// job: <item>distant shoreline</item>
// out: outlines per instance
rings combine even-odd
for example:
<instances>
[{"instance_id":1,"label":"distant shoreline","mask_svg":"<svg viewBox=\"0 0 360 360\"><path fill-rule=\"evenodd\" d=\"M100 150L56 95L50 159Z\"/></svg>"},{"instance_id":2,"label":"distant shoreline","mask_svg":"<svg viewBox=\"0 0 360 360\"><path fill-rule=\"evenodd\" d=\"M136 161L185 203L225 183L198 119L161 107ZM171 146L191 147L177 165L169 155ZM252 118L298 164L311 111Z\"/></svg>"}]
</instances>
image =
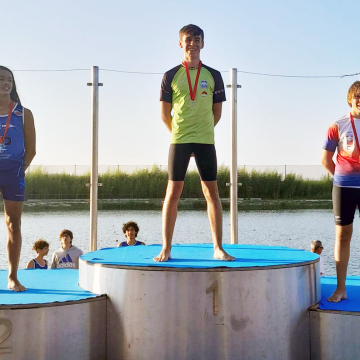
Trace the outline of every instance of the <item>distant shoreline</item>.
<instances>
[{"instance_id":1,"label":"distant shoreline","mask_svg":"<svg viewBox=\"0 0 360 360\"><path fill-rule=\"evenodd\" d=\"M286 200L264 200L257 198L252 199L238 199L238 210L290 210L313 209L332 209L332 200L308 200L304 199ZM89 200L64 200L29 200L24 203L24 212L68 211L85 210L89 210ZM161 199L110 199L98 201L98 210L161 210L163 201L162 197ZM179 200L179 210L206 210L206 201L202 198L188 198ZM230 199L221 199L222 205L224 210L230 210Z\"/></svg>"}]
</instances>

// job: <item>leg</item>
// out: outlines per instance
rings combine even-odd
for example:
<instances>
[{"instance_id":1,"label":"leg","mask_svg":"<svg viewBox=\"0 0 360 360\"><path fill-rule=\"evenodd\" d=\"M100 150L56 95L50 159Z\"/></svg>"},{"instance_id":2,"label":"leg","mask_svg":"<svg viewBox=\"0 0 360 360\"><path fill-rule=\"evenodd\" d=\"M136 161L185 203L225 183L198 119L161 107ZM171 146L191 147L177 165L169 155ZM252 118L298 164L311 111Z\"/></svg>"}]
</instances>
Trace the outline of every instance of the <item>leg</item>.
<instances>
[{"instance_id":1,"label":"leg","mask_svg":"<svg viewBox=\"0 0 360 360\"><path fill-rule=\"evenodd\" d=\"M235 260L235 258L224 251L222 247L222 209L221 202L219 196L217 182L216 180L214 181L201 181L201 184L204 195L207 202L207 212L210 224L212 236L214 247L214 258L217 259L229 261L230 260Z\"/></svg>"},{"instance_id":2,"label":"leg","mask_svg":"<svg viewBox=\"0 0 360 360\"><path fill-rule=\"evenodd\" d=\"M345 283L346 279L347 268L350 255L350 246L351 238L353 230L353 224L344 226L336 225L335 228L336 234L334 255L336 264L337 280L337 287L335 291L327 300L331 302L338 302L347 298L346 291Z\"/></svg>"},{"instance_id":3,"label":"leg","mask_svg":"<svg viewBox=\"0 0 360 360\"><path fill-rule=\"evenodd\" d=\"M9 265L8 288L17 291L24 291L27 289L22 285L21 285L17 278L17 272L19 263L21 248L22 241L21 232L21 216L23 208L23 203L16 201L4 200L4 212L8 235L7 250Z\"/></svg>"},{"instance_id":4,"label":"leg","mask_svg":"<svg viewBox=\"0 0 360 360\"><path fill-rule=\"evenodd\" d=\"M188 144L171 144L169 152L168 165L169 180L168 183L162 213L162 231L163 245L162 250L158 256L153 259L156 262L166 262L170 257L172 240L177 214L178 201L181 195L183 189L186 172L190 160L191 152L191 146Z\"/></svg>"},{"instance_id":5,"label":"leg","mask_svg":"<svg viewBox=\"0 0 360 360\"><path fill-rule=\"evenodd\" d=\"M164 201L162 215L162 229L163 245L162 250L158 256L154 258L154 262L163 262L167 261L170 257L171 248L173 233L177 216L178 205L178 201L181 195L184 185L184 181L175 181L169 180L168 182L165 199Z\"/></svg>"},{"instance_id":6,"label":"leg","mask_svg":"<svg viewBox=\"0 0 360 360\"><path fill-rule=\"evenodd\" d=\"M331 302L338 302L346 298L346 290L345 286L347 269L350 253L350 243L353 230L353 221L358 199L359 189L353 188L346 188L335 186L333 186L332 196L334 217L335 221L335 245L334 256L336 264L337 278L337 287L335 291L327 300Z\"/></svg>"}]
</instances>

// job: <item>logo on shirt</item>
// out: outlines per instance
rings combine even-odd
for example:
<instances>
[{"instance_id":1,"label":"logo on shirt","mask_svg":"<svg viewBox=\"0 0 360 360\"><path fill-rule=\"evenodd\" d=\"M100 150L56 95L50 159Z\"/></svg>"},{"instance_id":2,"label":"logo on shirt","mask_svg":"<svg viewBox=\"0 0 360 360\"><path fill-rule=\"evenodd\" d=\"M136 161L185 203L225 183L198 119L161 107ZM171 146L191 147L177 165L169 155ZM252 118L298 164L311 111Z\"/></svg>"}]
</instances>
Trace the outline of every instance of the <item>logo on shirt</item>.
<instances>
[{"instance_id":1,"label":"logo on shirt","mask_svg":"<svg viewBox=\"0 0 360 360\"><path fill-rule=\"evenodd\" d=\"M17 110L16 111L15 109L14 114L18 116L22 116L23 114L21 111Z\"/></svg>"},{"instance_id":2,"label":"logo on shirt","mask_svg":"<svg viewBox=\"0 0 360 360\"><path fill-rule=\"evenodd\" d=\"M352 150L352 149L354 145L354 138L352 133L347 133L346 136L346 142L347 150Z\"/></svg>"},{"instance_id":3,"label":"logo on shirt","mask_svg":"<svg viewBox=\"0 0 360 360\"><path fill-rule=\"evenodd\" d=\"M202 80L200 83L200 87L201 89L205 89L208 88L208 84L206 80Z\"/></svg>"},{"instance_id":4,"label":"logo on shirt","mask_svg":"<svg viewBox=\"0 0 360 360\"><path fill-rule=\"evenodd\" d=\"M201 97L206 97L207 96L207 92L205 91L203 91L201 95L203 96Z\"/></svg>"},{"instance_id":5,"label":"logo on shirt","mask_svg":"<svg viewBox=\"0 0 360 360\"><path fill-rule=\"evenodd\" d=\"M214 91L215 96L216 95L222 93L226 92L225 91L224 89L222 89Z\"/></svg>"}]
</instances>

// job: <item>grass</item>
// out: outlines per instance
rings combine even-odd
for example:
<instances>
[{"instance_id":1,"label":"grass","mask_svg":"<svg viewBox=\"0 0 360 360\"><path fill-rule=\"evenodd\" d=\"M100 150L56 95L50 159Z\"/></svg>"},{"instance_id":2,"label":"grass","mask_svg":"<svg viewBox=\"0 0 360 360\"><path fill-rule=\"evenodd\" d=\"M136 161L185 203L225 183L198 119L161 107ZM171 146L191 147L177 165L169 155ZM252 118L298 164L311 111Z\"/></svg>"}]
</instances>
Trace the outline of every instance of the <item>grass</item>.
<instances>
[{"instance_id":1,"label":"grass","mask_svg":"<svg viewBox=\"0 0 360 360\"><path fill-rule=\"evenodd\" d=\"M319 180L303 179L300 175L288 174L283 181L281 174L270 170L262 172L256 171L248 172L241 168L238 174L238 182L243 184L238 187L239 199L259 198L267 200L294 200L298 199L327 200L331 199L332 180L325 177ZM167 172L154 165L151 170L146 169L136 171L130 174L118 170L105 173L99 176L99 183L103 184L98 189L98 199L162 199L165 195L167 180ZM85 185L90 182L90 174L82 175L71 175L64 173L50 174L40 168L26 175L27 199L89 199L89 188ZM203 198L198 172L192 171L187 173L182 198L194 199ZM230 182L230 173L228 167L222 166L218 169L218 183L220 198L229 198L230 188L225 185Z\"/></svg>"}]
</instances>

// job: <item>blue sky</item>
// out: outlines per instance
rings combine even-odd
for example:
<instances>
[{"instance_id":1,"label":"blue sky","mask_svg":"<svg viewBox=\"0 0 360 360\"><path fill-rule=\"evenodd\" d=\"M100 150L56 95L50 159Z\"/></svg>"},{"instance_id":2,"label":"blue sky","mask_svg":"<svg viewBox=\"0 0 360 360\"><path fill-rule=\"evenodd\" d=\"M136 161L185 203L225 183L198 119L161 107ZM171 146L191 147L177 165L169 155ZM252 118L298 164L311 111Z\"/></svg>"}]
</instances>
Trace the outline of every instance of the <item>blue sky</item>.
<instances>
[{"instance_id":1,"label":"blue sky","mask_svg":"<svg viewBox=\"0 0 360 360\"><path fill-rule=\"evenodd\" d=\"M221 71L228 71L232 66L242 71L290 75L340 75L360 72L358 42L360 2L356 1L236 1L131 1L35 1L10 1L2 5L2 39L1 64L14 70L45 69L89 69L85 71L61 72L14 72L23 104L33 111L37 133L37 153L33 164L56 165L89 164L91 147L90 90L85 84L90 81L90 66L96 65L103 69L163 73L181 62L182 52L178 45L178 31L184 24L195 23L205 30L205 45L201 57L204 63ZM349 87L359 76L340 78L317 79L267 77L238 73L238 80L242 87L238 92L238 164L319 164L323 141L328 125L350 110L346 102L346 94ZM159 116L159 92L162 75L126 74L100 71L100 81L105 84L100 90L99 165L131 164L138 165L166 164L170 137ZM224 105L223 116L215 131L219 164L229 164L229 100ZM229 72L222 72L225 84L229 84Z\"/></svg>"}]
</instances>

